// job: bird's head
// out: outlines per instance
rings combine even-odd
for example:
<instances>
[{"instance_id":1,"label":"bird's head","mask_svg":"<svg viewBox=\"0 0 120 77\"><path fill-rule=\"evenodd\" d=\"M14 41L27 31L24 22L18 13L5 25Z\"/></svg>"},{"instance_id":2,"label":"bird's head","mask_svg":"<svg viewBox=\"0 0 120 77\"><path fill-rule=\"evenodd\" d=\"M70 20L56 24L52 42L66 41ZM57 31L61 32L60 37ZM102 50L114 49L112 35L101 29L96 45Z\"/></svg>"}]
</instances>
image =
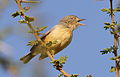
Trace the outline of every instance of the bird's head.
<instances>
[{"instance_id":1,"label":"bird's head","mask_svg":"<svg viewBox=\"0 0 120 77\"><path fill-rule=\"evenodd\" d=\"M61 25L62 24L66 24L64 25L72 30L76 29L78 26L86 25L79 22L84 20L86 19L81 19L74 15L69 15L64 17L60 20Z\"/></svg>"}]
</instances>

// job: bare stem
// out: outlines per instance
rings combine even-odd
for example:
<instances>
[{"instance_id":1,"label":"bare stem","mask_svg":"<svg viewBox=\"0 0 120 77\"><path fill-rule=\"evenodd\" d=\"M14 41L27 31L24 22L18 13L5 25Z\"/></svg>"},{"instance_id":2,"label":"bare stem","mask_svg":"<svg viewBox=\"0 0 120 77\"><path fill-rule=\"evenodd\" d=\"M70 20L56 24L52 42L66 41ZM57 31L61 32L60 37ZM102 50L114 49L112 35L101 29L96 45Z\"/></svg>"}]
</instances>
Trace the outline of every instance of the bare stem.
<instances>
[{"instance_id":1,"label":"bare stem","mask_svg":"<svg viewBox=\"0 0 120 77\"><path fill-rule=\"evenodd\" d=\"M39 41L41 42L39 43L44 45L44 43L39 36L39 32L38 34L32 26L30 22L27 22L27 24L30 29L33 33L34 37L35 36L38 41ZM16 1L17 5L21 13L21 15L25 20L25 16L27 15L24 14L24 10L21 5L21 3L25 3L27 1L17 0ZM70 75L61 68L59 68L59 70L57 71L59 71L66 77L70 77L72 75ZM46 52L48 56L51 60L52 61L54 61L55 60L49 51ZM32 1L31 0L31 2L32 2Z\"/></svg>"},{"instance_id":2,"label":"bare stem","mask_svg":"<svg viewBox=\"0 0 120 77\"><path fill-rule=\"evenodd\" d=\"M39 3L41 1L22 1L22 3Z\"/></svg>"},{"instance_id":3,"label":"bare stem","mask_svg":"<svg viewBox=\"0 0 120 77\"><path fill-rule=\"evenodd\" d=\"M113 30L112 28L113 32L115 32L115 28L116 28L114 24L115 20L114 20L113 7L113 0L110 0L110 9L111 13L110 11L111 21L114 26ZM119 56L118 55L117 48L118 48L117 43L118 45L118 35L116 34L114 34L114 48L115 48L114 52L113 52L115 57ZM117 61L115 61L116 71L116 77L119 77L119 62Z\"/></svg>"}]
</instances>

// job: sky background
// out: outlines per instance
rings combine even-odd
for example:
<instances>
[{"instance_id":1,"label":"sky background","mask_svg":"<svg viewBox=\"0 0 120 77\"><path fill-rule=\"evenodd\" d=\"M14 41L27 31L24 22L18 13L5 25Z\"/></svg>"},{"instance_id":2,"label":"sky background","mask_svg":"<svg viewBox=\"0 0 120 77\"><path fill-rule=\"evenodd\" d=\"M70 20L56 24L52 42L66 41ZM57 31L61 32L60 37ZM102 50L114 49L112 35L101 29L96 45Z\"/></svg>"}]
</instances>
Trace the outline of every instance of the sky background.
<instances>
[{"instance_id":1,"label":"sky background","mask_svg":"<svg viewBox=\"0 0 120 77\"><path fill-rule=\"evenodd\" d=\"M87 24L84 26L82 26L76 29L73 34L73 39L70 45L55 56L56 59L63 55L68 56L68 59L66 63L63 68L64 70L70 74L80 74L80 76L78 77L84 77L87 75L91 74L95 77L115 77L115 73L110 73L109 70L111 66L114 66L114 61L109 60L109 58L113 57L113 54L102 55L99 51L105 48L112 46L113 42L113 36L110 35L109 32L104 30L104 22L110 22L110 16L105 13L100 11L100 9L109 7L109 0L100 1L92 0L41 0L41 3L37 4L32 4L28 5L28 4L25 6L32 6L31 10L27 12L28 15L36 17L36 21L32 24L36 25L41 26L50 26L43 32L45 32L58 23L61 18L68 15L75 15L86 20L81 23ZM12 60L13 59L18 62L23 69L22 70L20 74L23 74L17 77L30 77L30 72L29 74L27 70L32 71L32 65L35 64L39 67L40 64L40 70L41 68L45 68L44 70L46 71L45 74L49 75L45 77L57 77L57 75L61 73L55 70L49 62L50 61L49 57L44 60L40 61L37 60L38 56L31 61L27 64L22 64L19 60L20 57L24 55L29 51L30 47L26 46L26 45L29 40L33 40L35 38L32 35L27 33L28 28L24 25L20 25L17 21L21 18L13 18L12 19L11 14L17 10L18 10L14 0L9 0L7 6L6 5L7 8L3 10L0 10L2 15L0 15L0 24L0 30L4 29L5 28L12 28L12 32L11 35L7 36L3 41L8 44L12 47L11 51L7 50L5 53L7 52L7 56L8 54ZM0 73L1 77L13 77L7 73L1 69L0 68ZM120 20L120 17L119 12L115 17L116 21ZM116 8L117 1L113 3ZM2 2L0 3L4 2L4 0L0 0ZM38 77L40 76L35 76Z\"/></svg>"}]
</instances>

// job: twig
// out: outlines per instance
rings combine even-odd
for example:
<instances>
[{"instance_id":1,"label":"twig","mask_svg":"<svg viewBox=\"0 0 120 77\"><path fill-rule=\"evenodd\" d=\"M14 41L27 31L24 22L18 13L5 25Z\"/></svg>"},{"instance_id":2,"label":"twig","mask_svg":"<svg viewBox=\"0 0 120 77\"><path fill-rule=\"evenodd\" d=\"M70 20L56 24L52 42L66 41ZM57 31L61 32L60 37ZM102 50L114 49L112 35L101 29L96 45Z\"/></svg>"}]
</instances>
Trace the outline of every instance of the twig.
<instances>
[{"instance_id":1,"label":"twig","mask_svg":"<svg viewBox=\"0 0 120 77\"><path fill-rule=\"evenodd\" d=\"M115 27L114 23L115 23L114 19L113 8L113 0L110 0L110 9L111 13L110 11L111 21L114 26L113 30L112 28L113 32L115 32ZM114 52L113 52L115 57L119 56L118 55L117 50L118 45L117 47L118 39L118 35L116 34L114 34L114 48L115 48ZM115 60L116 72L116 77L119 77L119 62Z\"/></svg>"},{"instance_id":2,"label":"twig","mask_svg":"<svg viewBox=\"0 0 120 77\"><path fill-rule=\"evenodd\" d=\"M44 45L44 43L39 36L39 35L32 26L30 22L27 22L27 24L30 29L31 31L32 29L33 34L36 38L39 42L40 40L40 44ZM25 19L25 16L27 15L25 15L23 10L24 10L21 5L22 1L24 3L26 2L21 0L16 0L16 2L20 11L22 17ZM66 77L70 77L72 75L70 75L66 72L60 67L59 66L59 70L57 71L59 71ZM49 51L46 52L48 56L51 60L52 61L54 61L55 60Z\"/></svg>"},{"instance_id":3,"label":"twig","mask_svg":"<svg viewBox=\"0 0 120 77\"><path fill-rule=\"evenodd\" d=\"M41 1L22 1L22 3L39 3Z\"/></svg>"}]
</instances>

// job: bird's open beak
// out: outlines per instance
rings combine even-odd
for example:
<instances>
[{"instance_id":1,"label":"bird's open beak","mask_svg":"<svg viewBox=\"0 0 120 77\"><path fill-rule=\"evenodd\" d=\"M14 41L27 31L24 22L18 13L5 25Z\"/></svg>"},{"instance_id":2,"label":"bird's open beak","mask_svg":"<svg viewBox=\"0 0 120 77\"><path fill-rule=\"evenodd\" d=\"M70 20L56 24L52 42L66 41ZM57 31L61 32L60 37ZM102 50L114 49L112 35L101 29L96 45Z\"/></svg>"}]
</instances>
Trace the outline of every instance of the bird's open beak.
<instances>
[{"instance_id":1,"label":"bird's open beak","mask_svg":"<svg viewBox=\"0 0 120 77\"><path fill-rule=\"evenodd\" d=\"M78 22L86 20L87 19L78 19Z\"/></svg>"},{"instance_id":2,"label":"bird's open beak","mask_svg":"<svg viewBox=\"0 0 120 77\"><path fill-rule=\"evenodd\" d=\"M86 25L79 22L82 21L86 20L87 19L78 19L79 25L80 26Z\"/></svg>"}]
</instances>

